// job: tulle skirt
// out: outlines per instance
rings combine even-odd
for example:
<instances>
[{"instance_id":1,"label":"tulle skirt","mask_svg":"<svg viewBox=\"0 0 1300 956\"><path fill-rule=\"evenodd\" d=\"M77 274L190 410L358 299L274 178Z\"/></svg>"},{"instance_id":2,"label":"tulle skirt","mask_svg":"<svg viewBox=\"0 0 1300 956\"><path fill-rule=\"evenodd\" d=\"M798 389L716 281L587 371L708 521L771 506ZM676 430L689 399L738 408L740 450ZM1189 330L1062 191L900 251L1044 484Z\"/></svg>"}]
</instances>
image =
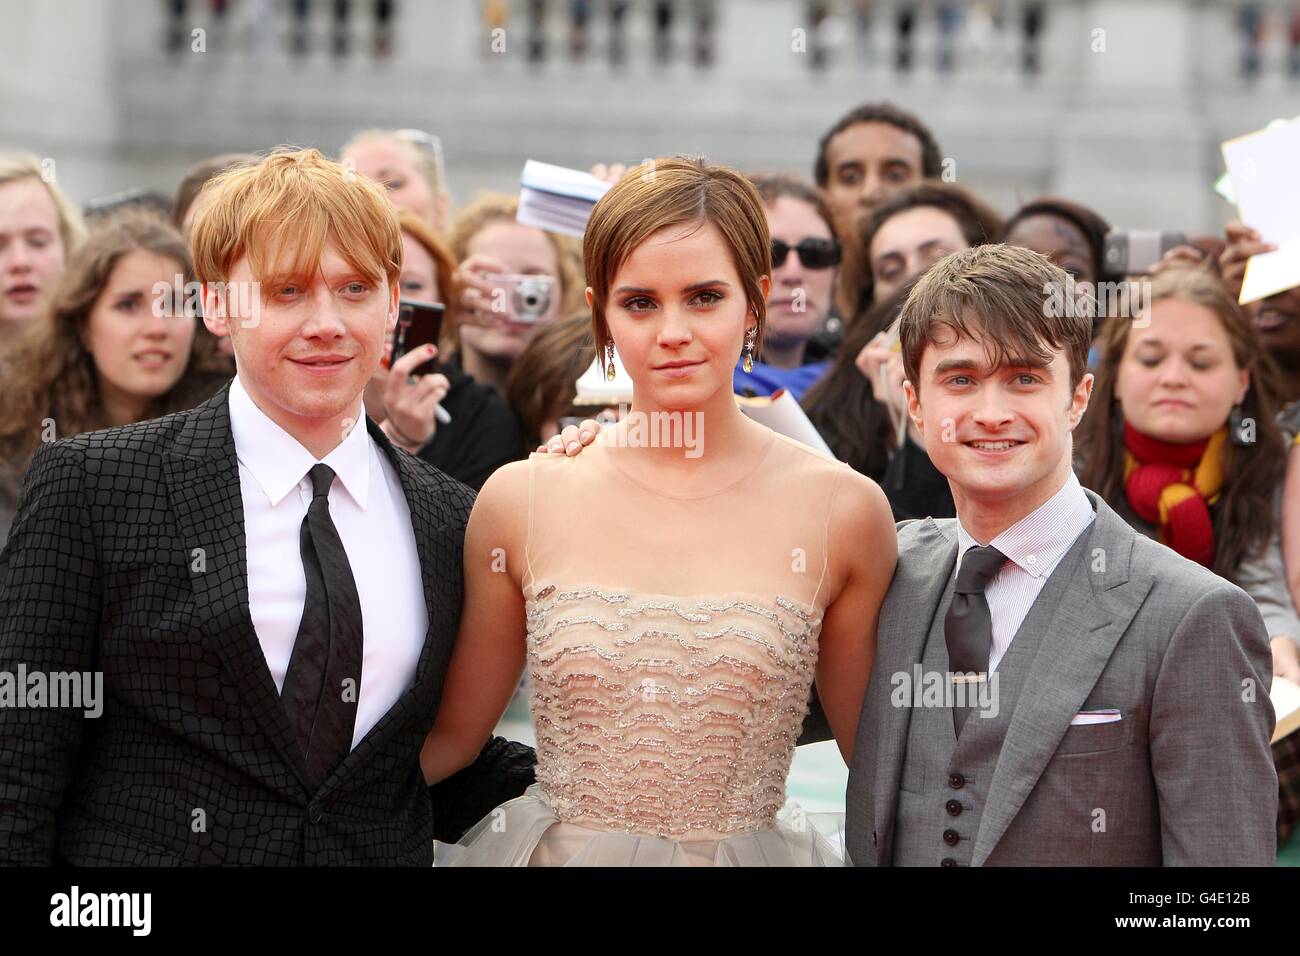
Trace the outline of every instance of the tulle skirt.
<instances>
[{"instance_id":1,"label":"tulle skirt","mask_svg":"<svg viewBox=\"0 0 1300 956\"><path fill-rule=\"evenodd\" d=\"M771 828L737 834L723 839L690 841L616 831L608 831L561 822L542 797L539 785L534 784L521 796L502 805L474 826L457 844L435 843L435 866L843 866L847 865L843 836L843 814L833 813L804 814L797 805L787 805Z\"/></svg>"}]
</instances>

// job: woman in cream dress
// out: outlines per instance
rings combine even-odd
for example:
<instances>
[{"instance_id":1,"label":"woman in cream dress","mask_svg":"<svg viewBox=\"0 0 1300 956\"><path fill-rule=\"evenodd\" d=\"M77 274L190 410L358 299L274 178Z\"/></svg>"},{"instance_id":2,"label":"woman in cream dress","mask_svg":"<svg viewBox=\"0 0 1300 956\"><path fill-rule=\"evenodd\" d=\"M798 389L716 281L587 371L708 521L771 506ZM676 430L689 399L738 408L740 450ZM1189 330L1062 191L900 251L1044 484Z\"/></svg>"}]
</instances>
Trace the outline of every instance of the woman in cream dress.
<instances>
[{"instance_id":1,"label":"woman in cream dress","mask_svg":"<svg viewBox=\"0 0 1300 956\"><path fill-rule=\"evenodd\" d=\"M438 859L460 865L840 865L839 850L801 816L779 820L787 775L814 679L831 727L847 762L874 653L876 616L897 559L894 528L884 496L870 480L746 418L734 402L731 381L738 355L757 353L770 283L770 241L761 200L749 182L730 169L692 160L658 160L652 174L628 174L599 201L586 230L584 253L597 352L609 362L615 347L635 385L631 412L575 457L536 455L495 472L476 500L465 538L465 610L436 720L420 757L427 780L437 782L470 762L499 719L526 666L538 747L537 784L493 812Z\"/></svg>"}]
</instances>

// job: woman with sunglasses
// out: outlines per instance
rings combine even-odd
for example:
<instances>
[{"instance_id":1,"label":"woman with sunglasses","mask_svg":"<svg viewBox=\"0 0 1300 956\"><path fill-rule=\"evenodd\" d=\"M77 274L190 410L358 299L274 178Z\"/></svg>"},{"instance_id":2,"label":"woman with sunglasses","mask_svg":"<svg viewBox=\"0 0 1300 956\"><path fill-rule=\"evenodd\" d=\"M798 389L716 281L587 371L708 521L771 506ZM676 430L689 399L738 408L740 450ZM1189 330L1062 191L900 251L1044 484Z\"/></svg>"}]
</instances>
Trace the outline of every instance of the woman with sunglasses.
<instances>
[{"instance_id":1,"label":"woman with sunglasses","mask_svg":"<svg viewBox=\"0 0 1300 956\"><path fill-rule=\"evenodd\" d=\"M769 395L780 389L788 390L797 401L827 371L829 359L808 362L807 341L822 327L832 303L836 267L840 260L840 248L832 228L830 211L815 191L791 177L750 177L763 199L772 241L772 282L767 304L767 320L761 361L743 358L734 371L734 389L737 394Z\"/></svg>"}]
</instances>

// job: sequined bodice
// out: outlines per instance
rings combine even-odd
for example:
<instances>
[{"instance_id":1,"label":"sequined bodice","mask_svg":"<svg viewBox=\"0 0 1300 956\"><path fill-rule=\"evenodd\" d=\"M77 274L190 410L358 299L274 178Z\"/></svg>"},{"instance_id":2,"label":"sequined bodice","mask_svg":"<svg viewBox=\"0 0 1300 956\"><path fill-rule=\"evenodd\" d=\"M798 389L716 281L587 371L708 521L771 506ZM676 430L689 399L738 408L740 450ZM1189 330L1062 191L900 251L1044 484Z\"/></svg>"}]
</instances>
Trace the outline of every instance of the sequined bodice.
<instances>
[{"instance_id":1,"label":"sequined bodice","mask_svg":"<svg viewBox=\"0 0 1300 956\"><path fill-rule=\"evenodd\" d=\"M560 820L586 826L691 840L711 839L770 826L785 800L785 781L805 713L814 673L821 618L816 609L781 596L672 597L585 586L573 587L538 579L534 595L526 593L528 668L537 745L537 781Z\"/></svg>"}]
</instances>

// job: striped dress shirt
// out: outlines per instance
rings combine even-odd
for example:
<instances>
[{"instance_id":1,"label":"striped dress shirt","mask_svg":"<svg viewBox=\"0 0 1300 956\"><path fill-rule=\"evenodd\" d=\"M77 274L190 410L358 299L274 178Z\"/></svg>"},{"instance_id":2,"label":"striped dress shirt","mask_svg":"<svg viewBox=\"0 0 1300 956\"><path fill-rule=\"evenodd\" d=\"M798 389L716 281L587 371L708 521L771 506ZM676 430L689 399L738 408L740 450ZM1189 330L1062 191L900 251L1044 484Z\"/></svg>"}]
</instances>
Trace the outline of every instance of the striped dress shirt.
<instances>
[{"instance_id":1,"label":"striped dress shirt","mask_svg":"<svg viewBox=\"0 0 1300 956\"><path fill-rule=\"evenodd\" d=\"M988 584L985 592L992 620L992 645L990 650L989 673L995 670L1051 573L1081 534L1095 518L1095 513L1073 471L1054 496L1038 508L996 536L989 544L1003 553L1008 560ZM960 567L961 557L970 548L981 544L966 531L958 514L959 552L954 576Z\"/></svg>"}]
</instances>

